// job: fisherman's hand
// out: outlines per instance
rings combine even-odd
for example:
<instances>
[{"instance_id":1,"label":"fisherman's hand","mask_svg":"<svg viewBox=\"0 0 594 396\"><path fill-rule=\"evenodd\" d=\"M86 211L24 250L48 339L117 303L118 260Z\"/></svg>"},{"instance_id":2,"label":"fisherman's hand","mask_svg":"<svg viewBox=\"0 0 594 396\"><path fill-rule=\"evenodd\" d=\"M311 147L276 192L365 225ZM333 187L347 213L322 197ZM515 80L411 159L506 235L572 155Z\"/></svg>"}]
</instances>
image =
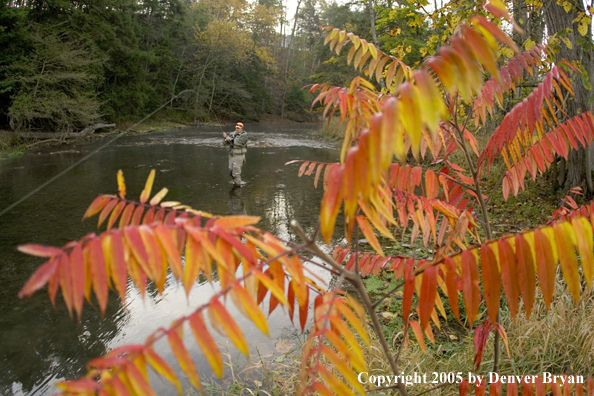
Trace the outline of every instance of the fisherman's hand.
<instances>
[{"instance_id":1,"label":"fisherman's hand","mask_svg":"<svg viewBox=\"0 0 594 396\"><path fill-rule=\"evenodd\" d=\"M226 138L227 138L227 135L224 131L223 133L223 137Z\"/></svg>"}]
</instances>

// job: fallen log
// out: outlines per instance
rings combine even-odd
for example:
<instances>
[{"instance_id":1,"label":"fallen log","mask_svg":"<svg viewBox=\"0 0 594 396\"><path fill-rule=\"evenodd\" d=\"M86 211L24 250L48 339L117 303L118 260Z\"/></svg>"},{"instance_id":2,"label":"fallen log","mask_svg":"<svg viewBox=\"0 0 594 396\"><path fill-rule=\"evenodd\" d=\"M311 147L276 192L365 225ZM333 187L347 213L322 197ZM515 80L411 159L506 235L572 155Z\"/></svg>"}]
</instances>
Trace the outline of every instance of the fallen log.
<instances>
[{"instance_id":1,"label":"fallen log","mask_svg":"<svg viewBox=\"0 0 594 396\"><path fill-rule=\"evenodd\" d=\"M106 128L115 127L115 124L98 123L91 126L85 128L79 132L66 133L52 132L33 132L15 131L17 132L9 131L5 131L6 135L10 135L24 138L43 139L54 139L58 138L62 139L71 138L78 138L87 136L93 133L99 129Z\"/></svg>"}]
</instances>

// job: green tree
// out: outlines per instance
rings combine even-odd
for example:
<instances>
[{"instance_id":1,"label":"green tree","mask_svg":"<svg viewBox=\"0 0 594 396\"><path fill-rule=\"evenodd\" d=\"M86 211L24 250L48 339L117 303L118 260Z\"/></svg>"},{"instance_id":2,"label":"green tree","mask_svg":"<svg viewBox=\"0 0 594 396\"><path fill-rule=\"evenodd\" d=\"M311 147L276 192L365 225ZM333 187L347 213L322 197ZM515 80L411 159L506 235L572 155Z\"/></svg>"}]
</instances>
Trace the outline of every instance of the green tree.
<instances>
[{"instance_id":1,"label":"green tree","mask_svg":"<svg viewBox=\"0 0 594 396\"><path fill-rule=\"evenodd\" d=\"M63 34L50 30L39 24L31 26L31 32L29 36L31 51L29 56L25 56L9 65L6 84L13 87L12 103L8 111L11 127L16 130L40 127L51 130L68 131L87 126L99 119L99 104L97 90L102 78L101 73L103 60L99 58L91 43L70 38Z\"/></svg>"}]
</instances>

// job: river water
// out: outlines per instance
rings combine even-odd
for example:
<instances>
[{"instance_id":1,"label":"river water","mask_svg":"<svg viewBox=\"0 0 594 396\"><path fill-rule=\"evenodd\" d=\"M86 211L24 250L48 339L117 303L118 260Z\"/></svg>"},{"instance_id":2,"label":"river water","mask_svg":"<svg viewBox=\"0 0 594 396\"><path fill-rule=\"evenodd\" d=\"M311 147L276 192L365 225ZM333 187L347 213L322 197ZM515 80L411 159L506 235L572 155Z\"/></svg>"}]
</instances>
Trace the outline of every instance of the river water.
<instances>
[{"instance_id":1,"label":"river water","mask_svg":"<svg viewBox=\"0 0 594 396\"><path fill-rule=\"evenodd\" d=\"M174 200L214 214L245 214L263 217L259 227L287 240L298 241L289 226L290 219L297 219L308 232L312 233L317 223L322 190L313 187L313 177L297 177L298 165L283 165L294 158L329 162L338 160L338 149L333 145L314 138L310 132L320 127L315 124L246 124L251 141L242 177L247 184L240 189L233 189L228 173L228 158L222 146L221 128L209 126L147 135L122 137L28 199L0 218L0 395L48 395L56 391L53 385L59 380L76 378L85 373L85 363L123 344L142 343L152 332L206 302L215 290L209 283L197 284L187 300L182 286L168 278L165 293L161 296L150 288L144 301L130 283L125 306L112 292L105 317L101 318L98 308L85 304L81 322L70 319L60 295L57 300L57 311L52 308L45 288L26 301L17 299L17 293L28 278L43 261L14 251L15 246L30 242L58 246L96 230L96 219L80 220L87 206L99 193L117 193L116 171L122 169L126 179L128 198L138 198L151 168L157 170L153 193L166 186L170 191L165 200ZM0 162L0 211L27 194L58 173L107 142L101 141L51 148ZM273 359L282 353L274 346L279 340L294 344L300 333L278 308L270 317L270 337L263 336L249 321L238 315L237 320L250 343L250 353ZM203 378L210 376L210 370L194 341L186 343ZM160 396L176 393L164 380L153 378L152 383ZM156 348L174 368L178 367L165 343ZM228 126L222 129L230 133L234 127ZM228 351L235 357L235 349L231 346Z\"/></svg>"}]
</instances>

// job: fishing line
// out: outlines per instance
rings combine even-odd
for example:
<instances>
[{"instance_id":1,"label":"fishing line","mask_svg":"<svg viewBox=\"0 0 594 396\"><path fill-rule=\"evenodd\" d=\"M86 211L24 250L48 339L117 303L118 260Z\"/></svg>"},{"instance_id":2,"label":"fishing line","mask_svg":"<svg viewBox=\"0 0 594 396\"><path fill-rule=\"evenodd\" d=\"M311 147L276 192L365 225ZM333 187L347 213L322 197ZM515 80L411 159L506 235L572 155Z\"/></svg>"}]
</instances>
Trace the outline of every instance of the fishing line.
<instances>
[{"instance_id":1,"label":"fishing line","mask_svg":"<svg viewBox=\"0 0 594 396\"><path fill-rule=\"evenodd\" d=\"M32 196L36 193L62 176L94 155L106 147L110 145L129 131L140 124L160 110L178 97L187 92L196 92L193 90L189 89L181 92L167 101L161 106L138 122L129 127L125 130L117 135L112 139L89 154L84 157L44 183L23 197L0 212L0 217L2 216Z\"/></svg>"}]
</instances>

